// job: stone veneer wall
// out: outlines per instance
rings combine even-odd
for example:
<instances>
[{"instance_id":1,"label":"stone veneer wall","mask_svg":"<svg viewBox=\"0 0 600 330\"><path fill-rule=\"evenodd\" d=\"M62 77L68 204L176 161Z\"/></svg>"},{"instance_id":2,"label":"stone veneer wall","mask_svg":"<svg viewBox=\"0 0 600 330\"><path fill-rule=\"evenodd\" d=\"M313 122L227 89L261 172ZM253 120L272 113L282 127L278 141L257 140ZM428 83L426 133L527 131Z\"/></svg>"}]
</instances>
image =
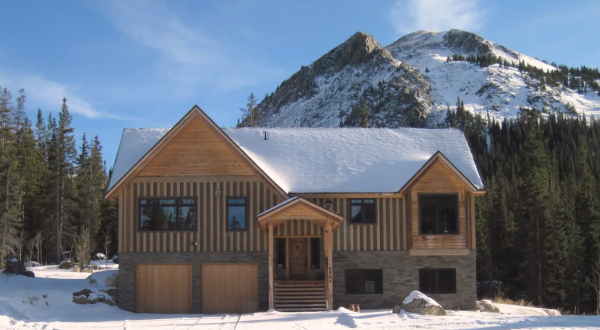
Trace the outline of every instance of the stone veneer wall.
<instances>
[{"instance_id":1,"label":"stone veneer wall","mask_svg":"<svg viewBox=\"0 0 600 330\"><path fill-rule=\"evenodd\" d=\"M468 256L428 256L410 257L408 251L333 251L334 293L334 308L359 303L362 309L391 308L402 303L403 299L412 291L419 289L419 268L456 268L457 294L428 294L446 309L474 309L476 305L476 252L471 250ZM345 295L345 269L383 269L383 294Z\"/></svg>"},{"instance_id":2,"label":"stone veneer wall","mask_svg":"<svg viewBox=\"0 0 600 330\"><path fill-rule=\"evenodd\" d=\"M362 309L383 308L391 308L396 305L401 305L403 299L413 290L419 290L419 268L456 268L457 276L457 294L429 294L446 309L474 309L476 301L476 253L472 250L468 256L409 257L409 251L333 251L334 293L334 308L359 303ZM134 311L135 297L134 272L135 264L192 264L193 285L192 304L194 313L201 313L201 305L200 290L201 286L200 267L201 263L258 263L259 295L259 310L268 310L268 252L175 252L152 253L120 253L119 257L120 261L127 260L126 264L120 263L118 279L119 299L119 307L125 310ZM345 295L345 269L383 269L383 294L361 295Z\"/></svg>"},{"instance_id":3,"label":"stone veneer wall","mask_svg":"<svg viewBox=\"0 0 600 330\"><path fill-rule=\"evenodd\" d=\"M195 313L201 313L201 303L200 290L201 286L200 265L203 263L253 263L258 264L258 280L259 310L268 310L268 252L161 252L139 253L125 253L121 252L119 255L120 262L118 276L118 285L119 295L118 306L122 309L129 311L135 312L135 284L134 271L137 264L192 264L192 278L193 282L192 305L192 311ZM127 259L126 265L122 262Z\"/></svg>"}]
</instances>

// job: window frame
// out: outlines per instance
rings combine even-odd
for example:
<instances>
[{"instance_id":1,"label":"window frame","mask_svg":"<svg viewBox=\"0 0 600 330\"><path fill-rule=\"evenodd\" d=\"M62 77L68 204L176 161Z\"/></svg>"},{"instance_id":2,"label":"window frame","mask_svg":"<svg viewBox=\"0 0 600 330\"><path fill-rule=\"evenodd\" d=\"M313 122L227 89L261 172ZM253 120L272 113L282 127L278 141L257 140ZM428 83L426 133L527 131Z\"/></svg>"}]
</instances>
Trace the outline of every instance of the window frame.
<instances>
[{"instance_id":1,"label":"window frame","mask_svg":"<svg viewBox=\"0 0 600 330\"><path fill-rule=\"evenodd\" d=\"M377 198L349 198L349 208L348 212L349 218L348 220L350 224L359 225L370 225L377 224ZM359 205L364 208L365 203L363 202L366 200L373 200L374 202L372 203L374 210L374 212L373 221L369 222L361 221L352 221L352 206L355 205ZM354 203L355 200L359 200L362 202L358 203ZM365 213L363 211L363 221L364 219L364 215Z\"/></svg>"},{"instance_id":2,"label":"window frame","mask_svg":"<svg viewBox=\"0 0 600 330\"><path fill-rule=\"evenodd\" d=\"M245 196L227 196L225 202L226 208L225 227L226 231L236 232L240 232L247 231L249 223L248 218L248 210L248 203L249 199ZM230 229L229 226L229 207L232 206L242 206L239 204L231 204L228 202L232 199L243 199L244 201L244 218L245 224L243 229Z\"/></svg>"},{"instance_id":3,"label":"window frame","mask_svg":"<svg viewBox=\"0 0 600 330\"><path fill-rule=\"evenodd\" d=\"M275 237L274 240L275 241L274 248L275 249L273 259L274 257L275 269L278 270L284 270L288 267L286 267L287 263L287 254L288 246L287 237ZM282 254L279 253L279 246L282 241L283 243L283 247L284 253ZM280 259L282 259L283 263L279 263ZM282 265L281 269L277 266Z\"/></svg>"},{"instance_id":4,"label":"window frame","mask_svg":"<svg viewBox=\"0 0 600 330\"><path fill-rule=\"evenodd\" d=\"M313 269L318 270L323 269L323 266L321 260L321 254L320 256L321 250L321 237L309 237L310 251L311 252L310 259L310 269ZM317 263L315 265L315 260L313 257L313 253L316 253L315 252L313 244L314 240L318 242L318 248L316 254L317 258L316 259ZM313 267L314 265L318 266L314 268Z\"/></svg>"},{"instance_id":5,"label":"window frame","mask_svg":"<svg viewBox=\"0 0 600 330\"><path fill-rule=\"evenodd\" d=\"M419 291L425 294L457 294L458 290L457 285L457 273L456 268L421 268L420 267L418 277L419 275ZM453 271L454 273L454 291L452 292L448 292L440 293L439 291L440 275L440 271ZM423 271L435 271L435 284L436 292L426 292L422 290L421 283L421 272Z\"/></svg>"},{"instance_id":6,"label":"window frame","mask_svg":"<svg viewBox=\"0 0 600 330\"><path fill-rule=\"evenodd\" d=\"M460 236L461 227L460 226L460 193L417 193L418 218L419 234L421 236ZM421 205L421 196L456 196L457 203L456 204L456 233L423 233L422 230ZM440 205L438 203L434 205ZM437 218L436 221L440 221ZM431 204L430 202L426 204ZM439 217L439 210L438 215Z\"/></svg>"},{"instance_id":7,"label":"window frame","mask_svg":"<svg viewBox=\"0 0 600 330\"><path fill-rule=\"evenodd\" d=\"M137 209L136 212L137 212L136 216L138 224L137 228L137 232L177 232L189 232L198 231L199 229L198 216L199 218L198 209L198 202L197 197L191 196L160 196L158 197L138 197ZM181 207L182 206L193 206L194 214L194 229L180 229L179 228L170 230L168 229L151 229L147 230L142 228L141 221L141 216L142 200L160 200L163 199L189 199L194 201L194 205L188 204L164 204L167 206ZM176 223L179 225L179 222Z\"/></svg>"},{"instance_id":8,"label":"window frame","mask_svg":"<svg viewBox=\"0 0 600 330\"><path fill-rule=\"evenodd\" d=\"M344 272L344 291L345 295L383 295L384 289L383 269L345 269ZM375 271L380 273L381 275L381 292L367 293L364 292L360 293L348 293L348 271L359 271L363 272L362 278L363 276L362 284L363 292L364 290L364 277L365 279L364 272L367 271Z\"/></svg>"}]
</instances>

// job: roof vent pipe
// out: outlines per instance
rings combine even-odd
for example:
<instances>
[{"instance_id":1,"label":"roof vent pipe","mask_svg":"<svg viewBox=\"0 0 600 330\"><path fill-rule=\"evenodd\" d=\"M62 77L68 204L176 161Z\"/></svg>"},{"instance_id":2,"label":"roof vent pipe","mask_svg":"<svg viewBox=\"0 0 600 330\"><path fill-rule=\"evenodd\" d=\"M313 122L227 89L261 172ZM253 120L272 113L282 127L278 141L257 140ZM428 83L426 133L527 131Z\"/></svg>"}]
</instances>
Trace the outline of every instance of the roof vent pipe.
<instances>
[{"instance_id":1,"label":"roof vent pipe","mask_svg":"<svg viewBox=\"0 0 600 330\"><path fill-rule=\"evenodd\" d=\"M266 130L264 133L264 140L268 140L268 134Z\"/></svg>"}]
</instances>

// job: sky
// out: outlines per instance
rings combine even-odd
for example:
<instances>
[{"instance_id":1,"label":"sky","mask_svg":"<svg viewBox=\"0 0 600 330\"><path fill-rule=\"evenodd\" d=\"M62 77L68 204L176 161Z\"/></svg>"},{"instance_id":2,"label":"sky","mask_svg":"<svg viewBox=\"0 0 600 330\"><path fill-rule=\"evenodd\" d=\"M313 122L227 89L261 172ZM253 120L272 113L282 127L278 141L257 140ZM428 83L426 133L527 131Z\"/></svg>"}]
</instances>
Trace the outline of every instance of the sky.
<instances>
[{"instance_id":1,"label":"sky","mask_svg":"<svg viewBox=\"0 0 600 330\"><path fill-rule=\"evenodd\" d=\"M318 1L234 0L221 1L97 0L85 1L67 0L45 1L22 0L3 3L0 12L0 87L9 89L15 97L22 87L27 97L26 111L33 120L38 109L56 115L65 96L72 116L78 142L83 133L99 137L108 166L113 164L123 128L138 127L171 127L196 104L221 126L234 126L250 92L261 99L304 65L308 65L359 31L368 33L385 46L406 34L420 30L443 31L455 28L471 31L520 53L571 66L600 67L600 45L598 41L600 0L559 0L322 0Z\"/></svg>"}]
</instances>

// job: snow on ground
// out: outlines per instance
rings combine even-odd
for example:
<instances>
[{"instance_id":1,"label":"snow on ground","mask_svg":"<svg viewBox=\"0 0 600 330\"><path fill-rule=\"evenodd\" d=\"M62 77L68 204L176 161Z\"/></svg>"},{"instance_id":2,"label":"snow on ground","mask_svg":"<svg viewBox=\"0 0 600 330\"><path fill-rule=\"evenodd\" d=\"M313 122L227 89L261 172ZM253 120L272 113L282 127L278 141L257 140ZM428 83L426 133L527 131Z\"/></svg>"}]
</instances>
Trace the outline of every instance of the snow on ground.
<instances>
[{"instance_id":1,"label":"snow on ground","mask_svg":"<svg viewBox=\"0 0 600 330\"><path fill-rule=\"evenodd\" d=\"M500 305L501 310L507 310L509 314L499 314L465 311L448 311L448 316L426 316L409 313L394 314L387 310L368 310L355 313L340 307L339 311L300 313L265 312L239 315L234 314L208 315L197 314L193 315L136 314L100 303L92 305L77 305L72 302L72 292L87 288L94 290L102 288L102 281L98 280L97 286L91 285L84 279L91 274L66 271L51 266L35 268L36 278L0 275L0 329L135 329L236 329L240 330L289 329L377 329L381 330L410 328L431 329L493 329L497 330L510 329L588 329L600 327L600 316L557 316L525 315L539 309L518 306ZM99 271L93 275L99 279L115 271Z\"/></svg>"}]
</instances>

